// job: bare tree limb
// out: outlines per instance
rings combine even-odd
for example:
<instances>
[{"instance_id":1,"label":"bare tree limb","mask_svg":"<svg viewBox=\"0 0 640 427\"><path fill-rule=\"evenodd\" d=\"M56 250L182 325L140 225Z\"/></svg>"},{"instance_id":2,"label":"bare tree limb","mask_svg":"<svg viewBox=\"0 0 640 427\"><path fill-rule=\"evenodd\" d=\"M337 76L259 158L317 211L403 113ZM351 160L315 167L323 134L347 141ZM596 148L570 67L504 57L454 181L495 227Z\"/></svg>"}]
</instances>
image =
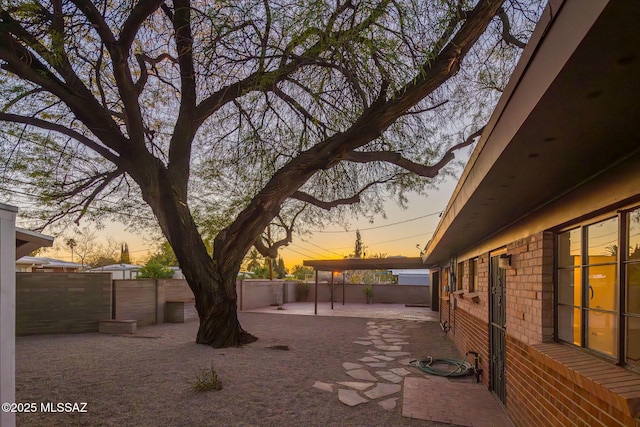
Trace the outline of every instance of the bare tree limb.
<instances>
[{"instance_id":1,"label":"bare tree limb","mask_svg":"<svg viewBox=\"0 0 640 427\"><path fill-rule=\"evenodd\" d=\"M502 37L504 41L519 48L524 49L527 44L519 40L514 36L510 33L511 29L509 18L502 6L498 11L497 15L500 19L502 24Z\"/></svg>"},{"instance_id":2,"label":"bare tree limb","mask_svg":"<svg viewBox=\"0 0 640 427\"><path fill-rule=\"evenodd\" d=\"M115 164L120 165L120 157L116 154L107 148L102 146L78 132L75 131L65 126L53 123L33 117L28 117L1 112L0 115L0 121L4 121L24 124L37 127L43 129L54 131L65 135L81 143Z\"/></svg>"},{"instance_id":3,"label":"bare tree limb","mask_svg":"<svg viewBox=\"0 0 640 427\"><path fill-rule=\"evenodd\" d=\"M390 182L394 177L383 180L377 180L369 183L359 190L357 193L350 197L337 199L330 201L323 201L305 192L298 190L291 195L291 198L310 204L325 210L330 210L333 208L344 205L350 205L358 203L361 201L361 196L365 191L374 186Z\"/></svg>"},{"instance_id":4,"label":"bare tree limb","mask_svg":"<svg viewBox=\"0 0 640 427\"><path fill-rule=\"evenodd\" d=\"M352 151L346 154L343 158L345 160L360 163L367 163L379 161L393 164L424 177L432 178L438 175L440 170L455 157L454 152L471 144L481 135L485 126L473 133L462 142L450 147L439 161L432 165L424 165L405 158L400 153L388 151L365 152L359 151Z\"/></svg>"}]
</instances>

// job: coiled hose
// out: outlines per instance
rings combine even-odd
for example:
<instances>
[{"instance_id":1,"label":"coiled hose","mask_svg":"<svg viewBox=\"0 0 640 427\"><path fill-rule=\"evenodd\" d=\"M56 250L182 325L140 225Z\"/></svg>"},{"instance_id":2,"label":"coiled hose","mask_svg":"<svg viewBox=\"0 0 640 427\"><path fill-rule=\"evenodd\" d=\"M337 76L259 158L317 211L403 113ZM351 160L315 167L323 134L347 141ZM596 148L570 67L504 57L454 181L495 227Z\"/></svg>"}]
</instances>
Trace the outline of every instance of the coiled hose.
<instances>
[{"instance_id":1,"label":"coiled hose","mask_svg":"<svg viewBox=\"0 0 640 427\"><path fill-rule=\"evenodd\" d=\"M435 359L428 355L426 358L410 361L409 364L417 367L427 374L448 377L460 377L473 374L473 369L472 365L464 360L443 358L441 359ZM454 367L456 369L450 370L443 370L437 369L432 365L444 365L442 364Z\"/></svg>"}]
</instances>

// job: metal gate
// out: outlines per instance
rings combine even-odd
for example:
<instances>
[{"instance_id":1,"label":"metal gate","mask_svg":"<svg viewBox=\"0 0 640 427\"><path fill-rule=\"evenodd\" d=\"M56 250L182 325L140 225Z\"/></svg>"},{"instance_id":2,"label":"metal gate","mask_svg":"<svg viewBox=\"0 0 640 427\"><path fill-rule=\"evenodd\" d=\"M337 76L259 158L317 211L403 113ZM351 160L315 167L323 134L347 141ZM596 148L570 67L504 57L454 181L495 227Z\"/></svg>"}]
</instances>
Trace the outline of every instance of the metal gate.
<instances>
[{"instance_id":1,"label":"metal gate","mask_svg":"<svg viewBox=\"0 0 640 427\"><path fill-rule=\"evenodd\" d=\"M506 403L506 379L505 375L506 361L506 341L505 337L506 325L505 277L506 278L505 270L499 268L499 261L500 255L491 256L490 271L490 276L491 280L490 285L491 292L490 309L490 390L495 393L502 403Z\"/></svg>"}]
</instances>

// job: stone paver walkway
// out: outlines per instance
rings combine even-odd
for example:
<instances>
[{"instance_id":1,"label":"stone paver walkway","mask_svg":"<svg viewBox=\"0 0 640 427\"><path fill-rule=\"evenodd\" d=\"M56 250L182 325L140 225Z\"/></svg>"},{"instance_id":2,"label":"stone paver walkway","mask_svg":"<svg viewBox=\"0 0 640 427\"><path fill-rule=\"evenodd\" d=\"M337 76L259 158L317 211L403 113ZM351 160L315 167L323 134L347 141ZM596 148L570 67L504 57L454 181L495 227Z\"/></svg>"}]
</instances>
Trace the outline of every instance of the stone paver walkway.
<instances>
[{"instance_id":1,"label":"stone paver walkway","mask_svg":"<svg viewBox=\"0 0 640 427\"><path fill-rule=\"evenodd\" d=\"M362 357L342 362L345 374L353 380L332 382L316 381L312 387L337 395L337 400L348 406L356 406L374 402L387 411L400 410L404 417L463 426L494 427L510 427L511 423L499 403L483 385L475 384L475 378L471 377L450 379L426 374L409 363L413 360L428 354L412 354L404 349L410 341L409 329L434 329L425 327L425 322L438 321L438 313L426 308L414 308L396 304L335 304L332 311L327 303L318 303L318 316L364 317L368 318L366 335L355 337L353 343L363 348ZM283 311L272 307L250 310L251 311L285 314L313 315L313 303L286 303ZM432 357L448 357L439 343L444 338L438 334L431 338L431 345L426 350Z\"/></svg>"}]
</instances>

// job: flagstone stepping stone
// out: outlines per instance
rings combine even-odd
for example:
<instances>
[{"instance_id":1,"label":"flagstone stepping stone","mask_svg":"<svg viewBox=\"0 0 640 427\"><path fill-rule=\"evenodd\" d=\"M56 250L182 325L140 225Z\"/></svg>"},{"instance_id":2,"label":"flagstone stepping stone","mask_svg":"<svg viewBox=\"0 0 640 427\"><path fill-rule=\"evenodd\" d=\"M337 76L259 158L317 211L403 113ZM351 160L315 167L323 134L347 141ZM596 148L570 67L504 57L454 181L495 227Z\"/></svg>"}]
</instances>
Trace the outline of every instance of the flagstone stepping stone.
<instances>
[{"instance_id":1,"label":"flagstone stepping stone","mask_svg":"<svg viewBox=\"0 0 640 427\"><path fill-rule=\"evenodd\" d=\"M366 353L369 354L375 355L379 354L379 352L374 350L367 350Z\"/></svg>"},{"instance_id":2,"label":"flagstone stepping stone","mask_svg":"<svg viewBox=\"0 0 640 427\"><path fill-rule=\"evenodd\" d=\"M385 352L385 355L390 357L394 357L405 356L410 354L409 352L395 351L391 351L389 352Z\"/></svg>"},{"instance_id":3,"label":"flagstone stepping stone","mask_svg":"<svg viewBox=\"0 0 640 427\"><path fill-rule=\"evenodd\" d=\"M338 397L341 402L347 405L352 407L364 403L368 402L368 399L362 397L356 390L352 390L338 389Z\"/></svg>"},{"instance_id":4,"label":"flagstone stepping stone","mask_svg":"<svg viewBox=\"0 0 640 427\"><path fill-rule=\"evenodd\" d=\"M364 357L360 359L359 360L359 361L364 362L378 362L378 359L376 359L372 357Z\"/></svg>"},{"instance_id":5,"label":"flagstone stepping stone","mask_svg":"<svg viewBox=\"0 0 640 427\"><path fill-rule=\"evenodd\" d=\"M366 382L339 382L338 384L353 388L359 390L365 390L370 387L374 385L374 383Z\"/></svg>"},{"instance_id":6,"label":"flagstone stepping stone","mask_svg":"<svg viewBox=\"0 0 640 427\"><path fill-rule=\"evenodd\" d=\"M405 341L405 339L403 338L385 338L386 341L394 344L399 343ZM376 340L371 341L375 344L376 344L375 342Z\"/></svg>"},{"instance_id":7,"label":"flagstone stepping stone","mask_svg":"<svg viewBox=\"0 0 640 427\"><path fill-rule=\"evenodd\" d=\"M410 362L416 360L415 358L406 358L398 361L399 364L404 365L410 365Z\"/></svg>"},{"instance_id":8,"label":"flagstone stepping stone","mask_svg":"<svg viewBox=\"0 0 640 427\"><path fill-rule=\"evenodd\" d=\"M401 390L401 385L397 384L378 383L373 389L369 390L364 393L367 397L371 399L375 399L388 396L396 393Z\"/></svg>"},{"instance_id":9,"label":"flagstone stepping stone","mask_svg":"<svg viewBox=\"0 0 640 427\"><path fill-rule=\"evenodd\" d=\"M377 330L370 330L368 333L373 336L378 336L382 334Z\"/></svg>"},{"instance_id":10,"label":"flagstone stepping stone","mask_svg":"<svg viewBox=\"0 0 640 427\"><path fill-rule=\"evenodd\" d=\"M379 360L386 361L391 361L396 360L392 357L390 357L382 355L373 356L373 357Z\"/></svg>"},{"instance_id":11,"label":"flagstone stepping stone","mask_svg":"<svg viewBox=\"0 0 640 427\"><path fill-rule=\"evenodd\" d=\"M367 341L372 339L372 337L371 336L368 336L364 337L357 337L357 340L363 340Z\"/></svg>"},{"instance_id":12,"label":"flagstone stepping stone","mask_svg":"<svg viewBox=\"0 0 640 427\"><path fill-rule=\"evenodd\" d=\"M369 321L368 320L367 325L374 325L377 323L373 321Z\"/></svg>"},{"instance_id":13,"label":"flagstone stepping stone","mask_svg":"<svg viewBox=\"0 0 640 427\"><path fill-rule=\"evenodd\" d=\"M388 410L393 410L396 406L397 400L400 399L396 397L396 398L385 399L385 400L378 402L378 403L383 409Z\"/></svg>"},{"instance_id":14,"label":"flagstone stepping stone","mask_svg":"<svg viewBox=\"0 0 640 427\"><path fill-rule=\"evenodd\" d=\"M383 340L379 340L375 339L370 342L376 345L384 345L388 344L384 341Z\"/></svg>"},{"instance_id":15,"label":"flagstone stepping stone","mask_svg":"<svg viewBox=\"0 0 640 427\"><path fill-rule=\"evenodd\" d=\"M379 325L379 328L382 329L390 329L394 326L390 325L384 324L386 325Z\"/></svg>"},{"instance_id":16,"label":"flagstone stepping stone","mask_svg":"<svg viewBox=\"0 0 640 427\"><path fill-rule=\"evenodd\" d=\"M390 382L394 383L398 383L402 382L403 378L400 376L388 371L376 371L376 374L382 378Z\"/></svg>"},{"instance_id":17,"label":"flagstone stepping stone","mask_svg":"<svg viewBox=\"0 0 640 427\"><path fill-rule=\"evenodd\" d=\"M372 345L372 342L368 341L354 341L355 344L364 345L362 346L367 346Z\"/></svg>"},{"instance_id":18,"label":"flagstone stepping stone","mask_svg":"<svg viewBox=\"0 0 640 427\"><path fill-rule=\"evenodd\" d=\"M395 338L406 339L410 337L406 335L392 334L382 334L382 336L386 339L391 338Z\"/></svg>"},{"instance_id":19,"label":"flagstone stepping stone","mask_svg":"<svg viewBox=\"0 0 640 427\"><path fill-rule=\"evenodd\" d=\"M333 388L332 384L318 381L315 381L315 382L313 385L314 388L317 388L324 391L333 392Z\"/></svg>"},{"instance_id":20,"label":"flagstone stepping stone","mask_svg":"<svg viewBox=\"0 0 640 427\"><path fill-rule=\"evenodd\" d=\"M365 369L356 369L354 370L350 370L346 372L346 374L354 378L365 381L377 381L377 378L375 377Z\"/></svg>"},{"instance_id":21,"label":"flagstone stepping stone","mask_svg":"<svg viewBox=\"0 0 640 427\"><path fill-rule=\"evenodd\" d=\"M403 348L399 345L376 345L375 347L378 349L385 351L398 351L402 349Z\"/></svg>"},{"instance_id":22,"label":"flagstone stepping stone","mask_svg":"<svg viewBox=\"0 0 640 427\"><path fill-rule=\"evenodd\" d=\"M405 376L410 374L411 372L406 369L402 368L392 368L394 369L390 369L390 371L397 375L401 376Z\"/></svg>"},{"instance_id":23,"label":"flagstone stepping stone","mask_svg":"<svg viewBox=\"0 0 640 427\"><path fill-rule=\"evenodd\" d=\"M364 367L360 364L348 362L346 362L342 364L342 365L345 370L351 370L360 368Z\"/></svg>"},{"instance_id":24,"label":"flagstone stepping stone","mask_svg":"<svg viewBox=\"0 0 640 427\"><path fill-rule=\"evenodd\" d=\"M386 367L387 365L387 363L385 362L376 362L374 363L368 363L367 365L371 367L378 367L378 368L382 367Z\"/></svg>"},{"instance_id":25,"label":"flagstone stepping stone","mask_svg":"<svg viewBox=\"0 0 640 427\"><path fill-rule=\"evenodd\" d=\"M409 345L410 343L405 341L402 341L398 342L394 342L393 345Z\"/></svg>"}]
</instances>

